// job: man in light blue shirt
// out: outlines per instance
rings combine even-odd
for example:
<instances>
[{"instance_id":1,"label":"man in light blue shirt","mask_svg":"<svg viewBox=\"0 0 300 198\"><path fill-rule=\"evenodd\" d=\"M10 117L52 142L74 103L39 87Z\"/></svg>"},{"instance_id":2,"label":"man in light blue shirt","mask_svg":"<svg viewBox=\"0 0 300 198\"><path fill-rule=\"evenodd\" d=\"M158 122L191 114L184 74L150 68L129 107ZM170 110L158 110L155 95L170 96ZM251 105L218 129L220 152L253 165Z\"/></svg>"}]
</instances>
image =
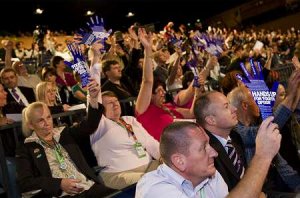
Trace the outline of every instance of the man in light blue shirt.
<instances>
[{"instance_id":1,"label":"man in light blue shirt","mask_svg":"<svg viewBox=\"0 0 300 198\"><path fill-rule=\"evenodd\" d=\"M144 175L137 184L136 191L136 198L200 198L220 198L228 196L235 198L241 197L248 198L259 197L266 174L273 157L278 151L280 144L281 136L275 124L271 123L274 118L267 118L260 127L256 147L257 145L257 151L245 175L241 181L229 194L227 186L220 174L216 170L213 159L217 156L217 152L209 145L209 138L205 132L198 124L190 122L175 122L164 129L160 141L160 151L164 164L160 165L157 170L151 172Z\"/></svg>"}]
</instances>

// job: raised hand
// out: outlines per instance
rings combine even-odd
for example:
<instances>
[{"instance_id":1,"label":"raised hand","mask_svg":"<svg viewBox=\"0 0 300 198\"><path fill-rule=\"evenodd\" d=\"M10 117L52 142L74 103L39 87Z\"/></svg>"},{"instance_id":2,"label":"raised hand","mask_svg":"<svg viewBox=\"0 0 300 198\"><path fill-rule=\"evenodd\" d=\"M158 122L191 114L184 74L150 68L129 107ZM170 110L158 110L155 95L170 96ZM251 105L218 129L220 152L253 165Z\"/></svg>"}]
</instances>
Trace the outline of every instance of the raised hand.
<instances>
[{"instance_id":1,"label":"raised hand","mask_svg":"<svg viewBox=\"0 0 300 198\"><path fill-rule=\"evenodd\" d=\"M96 100L100 91L100 87L98 83L97 83L95 79L91 78L88 80L90 80L89 84L87 86L89 92L90 98L95 98Z\"/></svg>"},{"instance_id":2,"label":"raised hand","mask_svg":"<svg viewBox=\"0 0 300 198\"><path fill-rule=\"evenodd\" d=\"M292 62L295 68L296 69L300 69L300 64L299 59L295 54L293 58L292 57Z\"/></svg>"},{"instance_id":3,"label":"raised hand","mask_svg":"<svg viewBox=\"0 0 300 198\"><path fill-rule=\"evenodd\" d=\"M267 159L272 160L275 155L277 154L280 147L281 137L281 135L277 124L271 122L275 119L272 116L267 118L262 122L262 123L259 128L256 139L256 149L255 153L260 156Z\"/></svg>"},{"instance_id":4,"label":"raised hand","mask_svg":"<svg viewBox=\"0 0 300 198\"><path fill-rule=\"evenodd\" d=\"M150 49L151 51L152 47L152 34L150 33L147 34L145 29L143 28L139 28L138 31L138 36L140 41L144 47L146 49Z\"/></svg>"},{"instance_id":5,"label":"raised hand","mask_svg":"<svg viewBox=\"0 0 300 198\"><path fill-rule=\"evenodd\" d=\"M112 32L112 30L106 31L104 27L104 22L102 17L100 20L100 22L98 16L96 16L94 20L93 17L90 18L91 22L87 22L88 27L92 30L92 34L98 39L104 39L108 38L108 37Z\"/></svg>"},{"instance_id":6,"label":"raised hand","mask_svg":"<svg viewBox=\"0 0 300 198\"><path fill-rule=\"evenodd\" d=\"M262 68L259 62L257 62L257 70L255 64L252 59L250 59L250 63L253 74L253 75L250 74L243 63L239 63L243 71L246 78L243 78L241 75L237 74L237 78L243 82L250 90L254 99L258 106L260 110L263 119L265 119L268 117L272 115L272 108L273 108L276 96L276 92L278 87L278 82L275 82L270 90L266 84L264 80L262 69Z\"/></svg>"},{"instance_id":7,"label":"raised hand","mask_svg":"<svg viewBox=\"0 0 300 198\"><path fill-rule=\"evenodd\" d=\"M128 27L128 30L130 38L134 40L134 41L138 41L138 37L134 29L134 28L133 24L129 29Z\"/></svg>"},{"instance_id":8,"label":"raised hand","mask_svg":"<svg viewBox=\"0 0 300 198\"><path fill-rule=\"evenodd\" d=\"M80 75L81 82L83 87L87 86L89 82L89 77L90 77L88 65L83 55L78 47L79 46L75 43L70 43L72 44L67 44L67 46L72 55L74 59L73 63L66 61L65 60L65 64L71 68L73 70Z\"/></svg>"}]
</instances>

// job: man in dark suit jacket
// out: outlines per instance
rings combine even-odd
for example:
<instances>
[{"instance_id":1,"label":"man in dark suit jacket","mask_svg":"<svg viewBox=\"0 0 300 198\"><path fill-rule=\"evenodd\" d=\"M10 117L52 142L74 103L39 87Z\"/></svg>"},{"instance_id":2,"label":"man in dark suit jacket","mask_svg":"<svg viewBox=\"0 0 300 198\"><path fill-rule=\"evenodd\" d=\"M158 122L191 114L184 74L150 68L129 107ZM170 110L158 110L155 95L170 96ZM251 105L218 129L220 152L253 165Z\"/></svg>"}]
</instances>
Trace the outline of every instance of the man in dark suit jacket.
<instances>
[{"instance_id":1,"label":"man in dark suit jacket","mask_svg":"<svg viewBox=\"0 0 300 198\"><path fill-rule=\"evenodd\" d=\"M215 159L215 166L222 176L228 187L229 191L235 187L241 179L234 166L233 165L232 161L231 161L227 152L224 147L218 139L214 136L212 132L206 131L208 135L210 138L210 145L218 152L218 156ZM243 152L244 148L243 149L243 144L239 135L234 131L233 130L229 136L231 139L238 154L243 162L244 165L245 159Z\"/></svg>"},{"instance_id":2,"label":"man in dark suit jacket","mask_svg":"<svg viewBox=\"0 0 300 198\"><path fill-rule=\"evenodd\" d=\"M2 113L5 115L11 113L15 113L20 114L25 107L31 103L35 101L35 96L33 91L31 88L21 87L17 87L18 80L17 77L16 72L11 68L3 68L0 73L0 77L2 82L5 87L5 91L7 92L7 103L2 109ZM12 157L15 155L15 151L16 145L14 134L12 130L13 129L7 129L4 133L2 130L1 136L3 144L5 155L6 156ZM15 95L14 97L12 90L15 89L19 97L18 100ZM24 138L20 135L18 138L21 140Z\"/></svg>"},{"instance_id":3,"label":"man in dark suit jacket","mask_svg":"<svg viewBox=\"0 0 300 198\"><path fill-rule=\"evenodd\" d=\"M198 124L200 124L206 131L210 138L210 145L218 152L218 156L215 160L215 166L216 168L222 176L228 187L229 191L237 185L240 180L243 176L243 170L241 174L233 164L234 164L227 153L229 148L226 148L226 141L231 140L233 145L235 148L238 157L237 160L240 160L241 164L245 169L245 154L243 142L240 135L236 132L232 130L238 123L237 114L237 108L230 104L229 101L225 95L219 92L213 91L215 92L210 92L199 97L195 103L194 109L194 113ZM273 191L268 189L263 190L271 197L293 197L296 195L293 193L289 193Z\"/></svg>"},{"instance_id":4,"label":"man in dark suit jacket","mask_svg":"<svg viewBox=\"0 0 300 198\"><path fill-rule=\"evenodd\" d=\"M35 95L33 89L25 87L19 87L17 86L18 82L18 79L15 71L11 68L4 68L1 72L0 77L1 75L1 80L3 84L5 87L5 91L8 93L7 98L7 104L3 109L4 113L21 113L24 107L28 106L31 103L35 101Z\"/></svg>"},{"instance_id":5,"label":"man in dark suit jacket","mask_svg":"<svg viewBox=\"0 0 300 198\"><path fill-rule=\"evenodd\" d=\"M240 180L244 173L245 167L245 162L243 146L241 138L237 133L232 130L238 122L236 112L236 108L230 105L226 97L222 93L216 92L211 92L199 98L195 104L194 112L198 123L205 129L207 133L210 138L210 145L218 152L218 156L215 160L215 166L222 176L224 180L227 184L229 191L235 187ZM226 145L228 140L231 140L237 154L237 160L241 167L236 168L229 156L228 149Z\"/></svg>"}]
</instances>

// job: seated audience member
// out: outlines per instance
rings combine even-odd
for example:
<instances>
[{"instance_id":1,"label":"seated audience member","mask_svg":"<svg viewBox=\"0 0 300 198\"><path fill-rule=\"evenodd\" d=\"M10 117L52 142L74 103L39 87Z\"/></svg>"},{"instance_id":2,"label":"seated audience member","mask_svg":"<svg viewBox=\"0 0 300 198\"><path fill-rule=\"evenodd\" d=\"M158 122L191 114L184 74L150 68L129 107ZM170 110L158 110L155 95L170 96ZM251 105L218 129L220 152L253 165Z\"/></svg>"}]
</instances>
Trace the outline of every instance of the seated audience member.
<instances>
[{"instance_id":1,"label":"seated audience member","mask_svg":"<svg viewBox=\"0 0 300 198\"><path fill-rule=\"evenodd\" d=\"M17 41L15 45L16 47L16 49L14 51L16 55L16 57L20 59L21 60L25 59L26 55L27 56L28 51L26 48L25 50L24 43L23 41Z\"/></svg>"},{"instance_id":2,"label":"seated audience member","mask_svg":"<svg viewBox=\"0 0 300 198\"><path fill-rule=\"evenodd\" d=\"M233 189L237 184L244 174L245 170L245 160L243 152L243 143L240 137L235 133L231 133L232 129L234 128L238 121L236 115L236 108L230 105L226 97L221 93L213 91L215 92L209 92L203 95L196 100L194 108L194 111L197 122L199 124L203 127L208 135L210 140L210 145L219 153L215 160L215 164L216 168L220 173L227 184L229 190ZM236 168L233 162L231 162L230 154L227 144L230 140L235 146L236 160Z\"/></svg>"},{"instance_id":3,"label":"seated audience member","mask_svg":"<svg viewBox=\"0 0 300 198\"><path fill-rule=\"evenodd\" d=\"M101 108L98 108L97 97L98 97L99 87L93 79L88 86L90 96L88 114L87 120L82 121L79 125L72 127L53 128L52 116L46 104L41 102L36 102L31 104L23 110L23 133L26 138L24 144L19 147L16 152L17 178L22 192L37 191L35 196L42 197L64 196L81 197L104 197L113 191L104 186L99 180L86 162L77 144L80 140L96 130L101 117Z\"/></svg>"},{"instance_id":4,"label":"seated audience member","mask_svg":"<svg viewBox=\"0 0 300 198\"><path fill-rule=\"evenodd\" d=\"M56 87L53 83L49 82L42 82L38 84L36 88L36 95L37 101L42 102L46 104L50 110L51 114L55 114L60 113L66 111L70 108L70 106L66 104L57 104L56 99Z\"/></svg>"},{"instance_id":5,"label":"seated audience member","mask_svg":"<svg viewBox=\"0 0 300 198\"><path fill-rule=\"evenodd\" d=\"M56 100L58 104L69 104L66 102L70 101L70 97L72 97L69 92L66 86L58 87L56 81L57 76L55 68L49 67L44 67L42 70L42 74L41 76L43 81L50 82L54 85L55 85L56 89Z\"/></svg>"},{"instance_id":6,"label":"seated audience member","mask_svg":"<svg viewBox=\"0 0 300 198\"><path fill-rule=\"evenodd\" d=\"M117 97L112 91L106 91L98 95L100 96L98 101L103 104L100 106L105 108L103 110L104 115L102 115L97 131L90 136L91 147L96 158L98 165L105 168L100 173L100 175L107 186L117 189L121 189L136 183L144 173L153 170L158 166L158 160L160 156L158 142L151 136L148 133L136 119L135 117L129 116L121 116L121 108ZM97 63L97 58L101 56L97 44L93 44L91 52L93 55L92 63ZM91 76L95 75L92 71Z\"/></svg>"},{"instance_id":7,"label":"seated audience member","mask_svg":"<svg viewBox=\"0 0 300 198\"><path fill-rule=\"evenodd\" d=\"M6 113L21 113L21 112L24 107L29 105L30 103L35 101L35 97L34 92L32 88L22 87L17 86L18 84L18 78L15 71L11 68L4 68L0 73L1 80L2 82L5 87L5 91L8 93L7 98L7 105L4 106L3 111Z\"/></svg>"},{"instance_id":8,"label":"seated audience member","mask_svg":"<svg viewBox=\"0 0 300 198\"><path fill-rule=\"evenodd\" d=\"M197 123L204 127L210 139L210 145L218 152L218 156L215 161L216 169L219 171L227 185L229 190L233 189L244 175L247 167L247 163L246 158L244 144L247 146L250 144L255 146L255 137L251 139L251 143L247 142L237 133L233 130L238 123L237 108L231 105L225 95L219 92L210 92L197 99L194 110ZM267 194L271 197L280 192L274 192L275 189L266 189Z\"/></svg>"},{"instance_id":9,"label":"seated audience member","mask_svg":"<svg viewBox=\"0 0 300 198\"><path fill-rule=\"evenodd\" d=\"M59 56L53 56L51 60L51 66L55 68L56 72L56 82L59 89L62 89L67 93L65 94L69 96L65 99L67 100L66 103L69 104L77 104L78 102L76 98L75 99L72 93L72 86L76 85L77 83L75 79L74 78L73 74L65 71L66 67L66 65L63 58Z\"/></svg>"},{"instance_id":10,"label":"seated audience member","mask_svg":"<svg viewBox=\"0 0 300 198\"><path fill-rule=\"evenodd\" d=\"M9 130L2 130L0 134L0 137L3 145L4 153L6 159L6 163L8 171L9 181L9 187L8 185L9 190L12 194L12 197L17 198L19 197L18 192L18 190L16 182L15 167L14 152L10 151L12 149L11 148L6 146L12 144L7 141L14 141L14 139L12 138L8 138L6 137L13 133L10 133L13 131ZM0 86L0 127L8 124L12 124L14 121L6 117L5 116L2 112L2 107L6 105L7 101L6 102L7 97L7 93L4 89L1 83ZM4 178L1 176L3 176L2 169L0 169L0 185L4 186L3 185Z\"/></svg>"},{"instance_id":11,"label":"seated audience member","mask_svg":"<svg viewBox=\"0 0 300 198\"><path fill-rule=\"evenodd\" d=\"M111 91L115 93L118 99L119 100L123 100L127 99L131 97L136 97L137 93L136 89L135 91L132 84L126 76L122 74L122 70L120 65L117 61L113 60L107 60L102 63L103 72L107 78L107 79L104 83L101 88L104 91ZM130 105L127 105L122 109L123 113L128 112L127 115L133 115L133 113L132 109Z\"/></svg>"},{"instance_id":12,"label":"seated audience member","mask_svg":"<svg viewBox=\"0 0 300 198\"><path fill-rule=\"evenodd\" d=\"M189 198L200 197L218 198L222 197L239 198L252 198L260 196L263 183L274 155L279 151L281 136L275 124L272 123L273 118L270 117L264 121L259 130L256 142L256 153L247 171L239 184L229 192L228 188L221 175L216 169L214 165L214 159L218 154L209 143L209 138L201 127L195 123L189 122L175 122L165 128L162 134L160 142L160 151L162 159L164 163L158 167L158 169L144 175L138 183L136 189L136 198L143 198L162 197L166 198L181 197Z\"/></svg>"},{"instance_id":13,"label":"seated audience member","mask_svg":"<svg viewBox=\"0 0 300 198\"><path fill-rule=\"evenodd\" d=\"M245 145L245 155L248 163L254 155L255 151L255 140L259 124L258 119L260 116L260 110L256 104L248 88L241 86L232 90L227 96L231 104L236 107L236 111L238 122L235 131L240 134ZM279 153L274 157L274 163L276 170L272 170L271 168L271 172L267 178L275 178L279 176L279 178L275 180L273 179L268 179L265 185L266 191L274 190L279 191L300 191L300 178L296 171L293 170L282 157ZM282 101L282 102L278 108L274 113L275 117L274 122L278 124L280 131L283 125L277 120L285 120L280 116L289 117L288 112L293 104L288 102L292 99L297 97L297 92L293 92L296 94L288 94L287 99ZM281 131L282 136L283 138L288 131ZM298 86L297 81L293 81L294 86ZM270 190L270 186L274 186ZM276 192L269 192L273 194Z\"/></svg>"},{"instance_id":14,"label":"seated audience member","mask_svg":"<svg viewBox=\"0 0 300 198\"><path fill-rule=\"evenodd\" d=\"M133 116L121 116L121 111L120 104L116 96L113 92L107 91L102 93L102 103L104 107L104 113L99 124L98 129L90 138L91 146L96 157L99 166L105 167L100 173L101 176L106 186L117 189L121 189L137 182L142 175L157 168L158 164L158 160L160 156L158 143L142 126Z\"/></svg>"},{"instance_id":15,"label":"seated audience member","mask_svg":"<svg viewBox=\"0 0 300 198\"><path fill-rule=\"evenodd\" d=\"M30 74L29 75L26 67L22 62L18 61L13 63L12 67L16 72L18 76L18 86L28 87L33 89L35 92L35 88L38 83L42 81L41 80L37 75Z\"/></svg>"},{"instance_id":16,"label":"seated audience member","mask_svg":"<svg viewBox=\"0 0 300 198\"><path fill-rule=\"evenodd\" d=\"M162 131L164 127L173 122L176 117L180 119L185 118L190 119L194 118L193 112L193 108L188 109L186 108L179 108L172 104L164 104L165 100L165 96L164 83L153 79L153 73L152 66L153 68L152 55L152 36L145 33L142 28L139 32L139 38L144 47L145 51L144 59L143 78L141 88L138 96L135 108L136 114L138 120L149 133L151 135L157 140L159 140ZM200 89L195 89L196 96Z\"/></svg>"}]
</instances>

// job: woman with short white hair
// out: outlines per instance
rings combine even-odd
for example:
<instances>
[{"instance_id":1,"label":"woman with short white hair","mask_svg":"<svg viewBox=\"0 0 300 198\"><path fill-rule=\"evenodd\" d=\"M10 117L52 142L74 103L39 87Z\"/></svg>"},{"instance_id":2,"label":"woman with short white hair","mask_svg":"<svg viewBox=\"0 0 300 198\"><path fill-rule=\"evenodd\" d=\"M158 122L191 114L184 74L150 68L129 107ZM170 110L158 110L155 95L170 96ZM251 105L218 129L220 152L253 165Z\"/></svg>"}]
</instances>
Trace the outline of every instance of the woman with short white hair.
<instances>
[{"instance_id":1,"label":"woman with short white hair","mask_svg":"<svg viewBox=\"0 0 300 198\"><path fill-rule=\"evenodd\" d=\"M86 138L97 129L101 116L103 108L98 108L98 104L97 99L100 88L96 81L91 79L91 81L88 85L89 95L89 105L87 119L74 127L66 127L54 128L51 114L46 104L42 102L34 102L24 109L22 113L22 123L23 133L26 138L24 142L16 151L16 158L17 174L21 192L36 191L38 197L68 196L93 197L102 197L107 195L113 191L104 186L99 180L85 160L77 143Z\"/></svg>"}]
</instances>

